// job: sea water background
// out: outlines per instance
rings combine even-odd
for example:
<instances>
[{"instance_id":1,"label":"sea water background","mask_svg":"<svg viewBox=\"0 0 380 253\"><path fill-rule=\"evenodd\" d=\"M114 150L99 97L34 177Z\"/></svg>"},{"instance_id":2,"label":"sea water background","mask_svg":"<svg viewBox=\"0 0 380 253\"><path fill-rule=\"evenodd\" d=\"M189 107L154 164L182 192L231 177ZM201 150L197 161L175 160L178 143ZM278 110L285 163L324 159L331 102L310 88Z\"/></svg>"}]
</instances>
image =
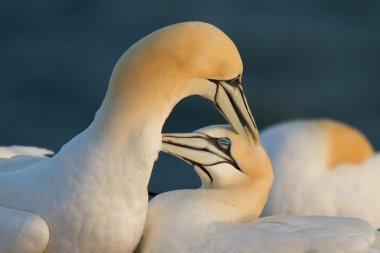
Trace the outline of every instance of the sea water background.
<instances>
[{"instance_id":1,"label":"sea water background","mask_svg":"<svg viewBox=\"0 0 380 253\"><path fill-rule=\"evenodd\" d=\"M244 88L259 128L281 121L299 118L329 117L344 121L361 129L370 139L376 148L380 149L380 1L328 0L295 1L253 1L249 0L239 1L222 0L216 1L126 1L122 0L102 1L98 0L26 1L0 0L0 145L34 145L58 151L61 146L89 125L104 96L111 71L119 56L134 42L158 28L181 21L198 20L209 22L219 27L231 37L238 47L244 62ZM226 122L212 105L198 97L191 97L179 103L164 126L164 132L188 132L207 125ZM199 185L199 180L189 165L167 155L161 155L155 166L150 186L151 190L159 192L181 188L192 188Z\"/></svg>"}]
</instances>

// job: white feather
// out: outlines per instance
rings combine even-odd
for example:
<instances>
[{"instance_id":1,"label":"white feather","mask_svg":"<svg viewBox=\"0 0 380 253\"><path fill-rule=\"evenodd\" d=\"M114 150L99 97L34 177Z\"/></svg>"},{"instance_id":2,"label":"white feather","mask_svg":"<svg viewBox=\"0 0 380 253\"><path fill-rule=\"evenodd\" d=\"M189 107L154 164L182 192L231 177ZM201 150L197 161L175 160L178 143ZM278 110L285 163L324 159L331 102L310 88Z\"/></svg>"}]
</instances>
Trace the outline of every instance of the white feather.
<instances>
[{"instance_id":1,"label":"white feather","mask_svg":"<svg viewBox=\"0 0 380 253\"><path fill-rule=\"evenodd\" d=\"M357 217L367 220L375 227L380 227L380 203L379 199L380 193L380 154L376 154L359 164L341 164L332 169L327 169L326 160L326 155L328 148L328 144L326 132L317 121L312 120L308 121L295 121L279 124L268 128L261 132L261 142L271 159L275 177L271 192L262 215L286 214L303 215L323 215Z\"/></svg>"}]
</instances>

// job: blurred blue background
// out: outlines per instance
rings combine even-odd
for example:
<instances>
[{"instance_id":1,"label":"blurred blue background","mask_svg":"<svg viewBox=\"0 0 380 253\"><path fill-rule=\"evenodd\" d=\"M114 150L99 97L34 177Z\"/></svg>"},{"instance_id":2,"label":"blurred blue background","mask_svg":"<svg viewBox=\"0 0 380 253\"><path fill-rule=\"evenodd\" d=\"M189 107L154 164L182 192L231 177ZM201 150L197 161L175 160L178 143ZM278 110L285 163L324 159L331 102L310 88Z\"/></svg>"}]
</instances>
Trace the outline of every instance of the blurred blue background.
<instances>
[{"instance_id":1,"label":"blurred blue background","mask_svg":"<svg viewBox=\"0 0 380 253\"><path fill-rule=\"evenodd\" d=\"M330 117L344 121L357 127L367 135L376 148L380 148L380 83L380 1L333 0L287 1L276 0L270 1L232 1L228 0L210 1L130 1L118 0L106 1L62 0L26 1L0 0L0 145L32 145L49 148L58 151L61 146L89 125L104 96L112 69L119 56L132 44L144 36L161 27L183 21L197 20L209 22L220 28L231 37L239 49L244 62L244 88L259 128L281 121L298 118ZM164 131L187 132L208 125L225 122L211 104L198 97L191 97L179 103L165 125ZM194 188L200 183L190 166L166 155L161 155L155 166L150 186L151 190L159 192L179 188Z\"/></svg>"}]
</instances>

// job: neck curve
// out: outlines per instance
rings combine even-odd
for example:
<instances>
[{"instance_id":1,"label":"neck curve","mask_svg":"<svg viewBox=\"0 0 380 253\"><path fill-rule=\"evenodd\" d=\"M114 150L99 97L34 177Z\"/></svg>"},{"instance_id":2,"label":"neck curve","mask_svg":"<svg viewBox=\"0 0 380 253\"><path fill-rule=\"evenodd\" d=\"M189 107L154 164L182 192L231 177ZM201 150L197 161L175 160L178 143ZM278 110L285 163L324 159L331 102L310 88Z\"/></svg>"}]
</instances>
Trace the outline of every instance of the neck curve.
<instances>
[{"instance_id":1,"label":"neck curve","mask_svg":"<svg viewBox=\"0 0 380 253\"><path fill-rule=\"evenodd\" d=\"M213 189L201 190L197 197L201 199L200 202L209 200L209 208L214 211L210 212L210 218L216 222L220 221L229 222L249 222L259 218L268 196L272 182L272 178L263 177L255 180L250 179L244 184L229 188Z\"/></svg>"},{"instance_id":2,"label":"neck curve","mask_svg":"<svg viewBox=\"0 0 380 253\"><path fill-rule=\"evenodd\" d=\"M63 173L75 175L78 183L74 186L81 189L85 181L90 185L95 180L90 175L95 175L98 185L104 185L103 189L100 186L98 191L108 191L110 182L115 185L123 185L122 189L115 189L121 195L142 194L147 195L147 187L154 161L156 160L161 146L161 130L166 119L177 102L188 95L189 91L183 90L179 91L178 86L182 84L173 78L168 80L165 75L148 75L136 74L133 68L121 68L122 61L115 66L106 96L91 125L83 132L74 138L61 149L54 159L57 164L66 163L68 155L71 163L68 170L59 170L50 173Z\"/></svg>"},{"instance_id":3,"label":"neck curve","mask_svg":"<svg viewBox=\"0 0 380 253\"><path fill-rule=\"evenodd\" d=\"M193 226L197 227L204 226L217 222L251 222L259 217L267 199L272 181L272 177L264 177L253 181L248 181L244 184L238 186L227 188L203 188L192 190L181 190L160 194L151 201L149 205L149 212L147 226L147 230L150 226L159 228L161 221L170 220L174 223L178 224L183 223L185 227ZM173 227L182 227L184 227L180 225ZM187 217L185 220L183 217Z\"/></svg>"},{"instance_id":4,"label":"neck curve","mask_svg":"<svg viewBox=\"0 0 380 253\"><path fill-rule=\"evenodd\" d=\"M226 223L241 223L250 222L258 218L268 196L273 177L264 177L253 182L248 181L244 184L230 188L203 188L192 190L179 190L161 194L155 197L149 204L147 219L144 230L144 234L140 243L140 247L138 252L148 252L153 248L160 248L165 249L167 243L174 243L183 240L188 240L194 237L194 230L200 237L215 225ZM164 241L164 245L159 243Z\"/></svg>"},{"instance_id":5,"label":"neck curve","mask_svg":"<svg viewBox=\"0 0 380 253\"><path fill-rule=\"evenodd\" d=\"M160 62L155 58L151 58L144 54L144 57L136 57L136 51L139 51L139 47L133 46L120 58L113 71L105 98L101 106L96 115L93 125L97 132L102 142L109 142L113 146L121 146L128 145L131 139L137 138L141 141L151 143L152 137L156 142L154 152L158 152L161 146L161 130L166 119L178 101L187 96L191 95L192 91L186 88L191 86L187 84L188 80L179 74L175 68L171 68Z\"/></svg>"}]
</instances>

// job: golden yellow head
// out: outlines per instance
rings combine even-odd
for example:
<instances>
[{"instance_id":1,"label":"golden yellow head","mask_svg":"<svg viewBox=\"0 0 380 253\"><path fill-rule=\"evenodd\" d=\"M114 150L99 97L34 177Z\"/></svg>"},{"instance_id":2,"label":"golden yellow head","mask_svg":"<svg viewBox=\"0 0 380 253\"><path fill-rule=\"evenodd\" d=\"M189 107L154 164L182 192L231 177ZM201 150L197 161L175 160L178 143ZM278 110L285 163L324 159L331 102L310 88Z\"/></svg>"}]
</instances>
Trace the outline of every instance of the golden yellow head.
<instances>
[{"instance_id":1,"label":"golden yellow head","mask_svg":"<svg viewBox=\"0 0 380 253\"><path fill-rule=\"evenodd\" d=\"M327 150L328 154L327 167L329 169L334 169L337 165L346 163L357 164L362 162L372 156L374 152L373 148L369 141L363 133L353 127L338 121L327 119L318 121L325 130L327 134L329 145Z\"/></svg>"},{"instance_id":2,"label":"golden yellow head","mask_svg":"<svg viewBox=\"0 0 380 253\"><path fill-rule=\"evenodd\" d=\"M147 111L158 110L168 105L170 109L182 98L192 95L200 95L211 101L225 117L237 133L247 137L252 135L254 141L258 143L258 132L241 85L241 77L243 66L238 50L232 41L219 29L209 24L200 22L186 22L169 26L156 31L140 40L125 52L116 65L112 74L105 104L110 104L114 107L119 107L133 106ZM158 115L159 111L154 113Z\"/></svg>"},{"instance_id":3,"label":"golden yellow head","mask_svg":"<svg viewBox=\"0 0 380 253\"><path fill-rule=\"evenodd\" d=\"M212 126L187 134L163 134L162 139L163 144L162 151L172 154L188 162L193 165L202 182L202 189L193 193L200 197L207 196L207 203L212 202L224 210L229 210L226 217L243 222L251 221L259 217L268 197L273 180L273 173L271 163L265 151L259 143L252 143L243 136L237 134L228 126Z\"/></svg>"},{"instance_id":4,"label":"golden yellow head","mask_svg":"<svg viewBox=\"0 0 380 253\"><path fill-rule=\"evenodd\" d=\"M203 22L186 22L168 26L158 30L143 38L131 47L120 60L119 63L126 61L145 68L161 69L165 71L169 69L179 75L194 78L225 80L231 79L242 73L242 62L237 49L233 42L220 30L214 26Z\"/></svg>"}]
</instances>

